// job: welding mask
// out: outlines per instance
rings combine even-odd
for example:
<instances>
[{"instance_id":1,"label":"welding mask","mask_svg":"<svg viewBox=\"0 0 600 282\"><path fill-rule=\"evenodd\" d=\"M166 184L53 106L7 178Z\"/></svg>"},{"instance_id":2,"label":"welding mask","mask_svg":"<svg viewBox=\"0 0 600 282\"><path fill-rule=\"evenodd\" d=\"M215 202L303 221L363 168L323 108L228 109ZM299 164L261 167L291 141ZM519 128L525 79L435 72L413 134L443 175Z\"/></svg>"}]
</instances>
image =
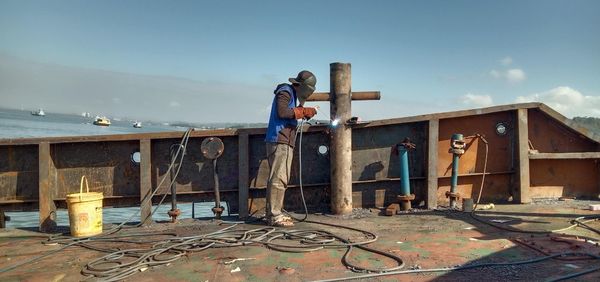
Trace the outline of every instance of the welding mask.
<instances>
[{"instance_id":1,"label":"welding mask","mask_svg":"<svg viewBox=\"0 0 600 282\"><path fill-rule=\"evenodd\" d=\"M302 107L304 103L312 93L314 93L316 85L316 78L314 74L307 70L303 70L298 74L296 78L289 78L289 80L296 88L296 93Z\"/></svg>"}]
</instances>

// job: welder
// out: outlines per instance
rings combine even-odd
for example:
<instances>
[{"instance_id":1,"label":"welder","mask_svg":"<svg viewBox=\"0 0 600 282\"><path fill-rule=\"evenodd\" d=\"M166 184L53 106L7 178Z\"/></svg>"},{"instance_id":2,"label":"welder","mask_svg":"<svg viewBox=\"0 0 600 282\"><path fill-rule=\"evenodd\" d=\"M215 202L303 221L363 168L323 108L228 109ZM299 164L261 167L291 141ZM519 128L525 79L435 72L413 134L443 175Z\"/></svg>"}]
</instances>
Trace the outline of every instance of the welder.
<instances>
[{"instance_id":1,"label":"welder","mask_svg":"<svg viewBox=\"0 0 600 282\"><path fill-rule=\"evenodd\" d=\"M293 226L292 218L286 215L282 211L284 198L291 172L291 167L298 123L299 119L311 119L316 113L316 109L303 106L308 97L315 91L316 83L316 78L312 72L305 70L299 72L296 78L289 78L290 85L287 83L279 84L274 91L274 95L266 137L265 139L267 156L270 169L267 185L267 193L266 216L267 224L272 226L285 227Z\"/></svg>"}]
</instances>

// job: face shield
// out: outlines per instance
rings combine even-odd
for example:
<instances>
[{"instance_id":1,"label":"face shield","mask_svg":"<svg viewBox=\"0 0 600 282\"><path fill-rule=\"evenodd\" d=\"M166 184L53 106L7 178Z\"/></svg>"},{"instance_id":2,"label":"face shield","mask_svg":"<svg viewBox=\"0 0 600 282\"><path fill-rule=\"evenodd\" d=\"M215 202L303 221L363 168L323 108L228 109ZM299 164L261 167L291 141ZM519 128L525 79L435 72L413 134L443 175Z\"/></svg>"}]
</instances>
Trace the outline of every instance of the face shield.
<instances>
[{"instance_id":1,"label":"face shield","mask_svg":"<svg viewBox=\"0 0 600 282\"><path fill-rule=\"evenodd\" d=\"M298 83L300 84L296 84L296 93L301 106L303 106L308 97L315 92L315 88L314 86L302 83Z\"/></svg>"}]
</instances>

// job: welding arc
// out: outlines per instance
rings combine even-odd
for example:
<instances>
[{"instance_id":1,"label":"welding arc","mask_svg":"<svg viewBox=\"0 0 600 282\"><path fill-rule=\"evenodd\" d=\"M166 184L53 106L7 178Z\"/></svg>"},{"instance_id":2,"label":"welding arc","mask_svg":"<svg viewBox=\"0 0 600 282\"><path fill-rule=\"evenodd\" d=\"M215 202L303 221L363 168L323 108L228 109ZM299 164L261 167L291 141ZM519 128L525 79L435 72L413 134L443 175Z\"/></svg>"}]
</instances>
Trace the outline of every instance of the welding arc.
<instances>
[{"instance_id":1,"label":"welding arc","mask_svg":"<svg viewBox=\"0 0 600 282\"><path fill-rule=\"evenodd\" d=\"M54 236L49 236L47 241L41 242L46 245L62 244L65 246L47 253L19 263L2 269L0 269L0 273L4 273L22 266L39 260L59 252L73 245L80 245L86 248L86 242L102 240L106 236L111 235L121 230L124 225L128 223L141 212L141 207L128 218L117 226L101 233L96 235L76 238L62 235ZM193 128L189 128L184 134L176 152L167 170L170 171L174 165L180 153L182 154L179 163L178 168L171 182L168 187L175 181L182 165L187 145ZM153 192L142 199L142 202L149 198L151 203L152 197L156 195L160 188L168 177L164 177L155 188ZM159 202L157 206L152 212L150 216L154 215L160 206L166 198L167 194L166 192ZM132 227L137 227L141 226L142 222L140 223Z\"/></svg>"}]
</instances>

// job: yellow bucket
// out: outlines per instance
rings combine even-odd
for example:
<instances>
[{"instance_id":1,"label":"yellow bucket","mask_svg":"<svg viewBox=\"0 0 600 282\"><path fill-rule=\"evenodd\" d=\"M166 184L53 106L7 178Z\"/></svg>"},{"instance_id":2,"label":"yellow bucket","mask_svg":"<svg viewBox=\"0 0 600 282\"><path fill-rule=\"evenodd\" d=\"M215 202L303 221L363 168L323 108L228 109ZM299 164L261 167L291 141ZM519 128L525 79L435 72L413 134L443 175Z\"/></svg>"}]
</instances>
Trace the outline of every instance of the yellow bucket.
<instances>
[{"instance_id":1,"label":"yellow bucket","mask_svg":"<svg viewBox=\"0 0 600 282\"><path fill-rule=\"evenodd\" d=\"M85 176L82 176L80 186L80 193L68 194L66 199L68 211L71 235L77 237L93 236L102 232L102 206L103 194L100 192L89 192L89 188L87 180ZM87 192L83 193L83 185L85 179L85 181Z\"/></svg>"}]
</instances>

